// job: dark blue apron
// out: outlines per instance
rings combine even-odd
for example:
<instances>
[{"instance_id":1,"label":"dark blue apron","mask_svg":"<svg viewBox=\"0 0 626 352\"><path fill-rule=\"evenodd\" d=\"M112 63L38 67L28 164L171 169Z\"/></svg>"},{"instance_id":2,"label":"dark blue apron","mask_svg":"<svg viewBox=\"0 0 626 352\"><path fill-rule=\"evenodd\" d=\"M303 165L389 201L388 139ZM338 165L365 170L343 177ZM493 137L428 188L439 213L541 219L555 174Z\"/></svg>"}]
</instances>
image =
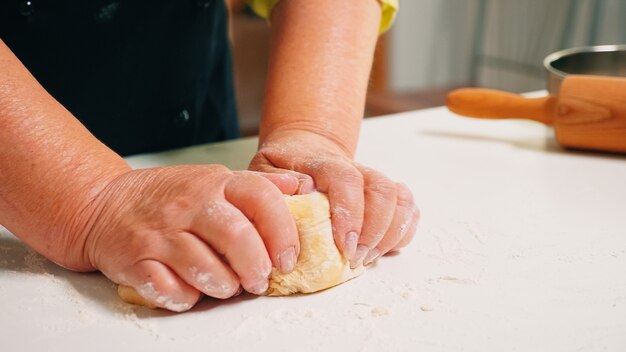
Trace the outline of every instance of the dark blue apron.
<instances>
[{"instance_id":1,"label":"dark blue apron","mask_svg":"<svg viewBox=\"0 0 626 352\"><path fill-rule=\"evenodd\" d=\"M70 111L100 140L117 152L124 155L162 150L238 137L238 129L233 87L230 50L227 34L227 16L223 0L127 0L113 1L91 0L4 0L0 2L0 36L43 86Z\"/></svg>"}]
</instances>

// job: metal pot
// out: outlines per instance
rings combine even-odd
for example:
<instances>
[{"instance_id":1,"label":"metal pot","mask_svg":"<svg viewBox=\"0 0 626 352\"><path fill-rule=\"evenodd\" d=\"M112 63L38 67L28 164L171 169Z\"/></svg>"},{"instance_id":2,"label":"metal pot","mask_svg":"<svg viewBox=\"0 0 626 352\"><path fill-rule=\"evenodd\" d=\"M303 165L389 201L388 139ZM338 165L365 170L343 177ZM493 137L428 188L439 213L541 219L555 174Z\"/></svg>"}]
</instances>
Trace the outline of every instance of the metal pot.
<instances>
[{"instance_id":1,"label":"metal pot","mask_svg":"<svg viewBox=\"0 0 626 352\"><path fill-rule=\"evenodd\" d=\"M592 46L572 48L563 50L550 54L544 60L544 66L548 73L547 84L548 92L552 95L557 96L562 82L568 74L587 75L613 76L626 77L626 45L603 45L599 46Z\"/></svg>"}]
</instances>

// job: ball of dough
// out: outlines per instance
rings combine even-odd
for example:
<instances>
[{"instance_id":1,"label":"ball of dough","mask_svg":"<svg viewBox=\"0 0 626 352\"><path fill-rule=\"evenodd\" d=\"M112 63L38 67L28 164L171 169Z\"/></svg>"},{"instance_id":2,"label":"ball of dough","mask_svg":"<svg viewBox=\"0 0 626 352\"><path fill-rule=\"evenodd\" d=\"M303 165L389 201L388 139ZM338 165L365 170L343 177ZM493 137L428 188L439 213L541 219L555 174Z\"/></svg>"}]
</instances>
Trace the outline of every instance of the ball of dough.
<instances>
[{"instance_id":1,"label":"ball of dough","mask_svg":"<svg viewBox=\"0 0 626 352\"><path fill-rule=\"evenodd\" d=\"M300 252L295 268L290 274L284 274L274 268L270 277L269 289L266 294L270 296L282 296L297 293L311 293L335 286L362 274L365 270L363 265L351 270L348 260L343 257L336 246L333 238L328 199L323 193L315 192L310 194L289 196L284 197L298 228L300 243Z\"/></svg>"}]
</instances>

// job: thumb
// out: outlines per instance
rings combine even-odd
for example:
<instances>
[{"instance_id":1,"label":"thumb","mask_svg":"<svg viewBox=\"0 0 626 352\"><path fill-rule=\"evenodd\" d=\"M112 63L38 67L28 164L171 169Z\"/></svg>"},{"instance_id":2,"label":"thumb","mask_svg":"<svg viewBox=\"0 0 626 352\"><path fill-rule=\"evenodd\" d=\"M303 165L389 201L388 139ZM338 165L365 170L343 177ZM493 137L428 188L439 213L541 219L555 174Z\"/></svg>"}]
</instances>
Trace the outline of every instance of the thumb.
<instances>
[{"instance_id":1,"label":"thumb","mask_svg":"<svg viewBox=\"0 0 626 352\"><path fill-rule=\"evenodd\" d=\"M294 171L276 168L269 166L265 166L263 172L256 172L254 173L269 180L280 189L282 193L286 195L305 194L311 193L316 190L314 182L311 176L300 173Z\"/></svg>"},{"instance_id":2,"label":"thumb","mask_svg":"<svg viewBox=\"0 0 626 352\"><path fill-rule=\"evenodd\" d=\"M316 191L315 182L311 176L291 170L277 167L262 153L257 153L250 163L249 170L253 170L255 171L275 184L283 193L288 195L301 194L307 194ZM295 184L292 182L298 182Z\"/></svg>"}]
</instances>

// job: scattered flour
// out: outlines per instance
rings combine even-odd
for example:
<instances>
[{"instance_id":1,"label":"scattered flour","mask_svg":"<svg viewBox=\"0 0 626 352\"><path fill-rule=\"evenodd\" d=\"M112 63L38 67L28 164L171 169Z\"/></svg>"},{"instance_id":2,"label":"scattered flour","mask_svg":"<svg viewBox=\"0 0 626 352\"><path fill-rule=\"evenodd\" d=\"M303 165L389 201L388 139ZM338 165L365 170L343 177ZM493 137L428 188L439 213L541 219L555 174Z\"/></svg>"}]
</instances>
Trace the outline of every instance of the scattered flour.
<instances>
[{"instance_id":1,"label":"scattered flour","mask_svg":"<svg viewBox=\"0 0 626 352\"><path fill-rule=\"evenodd\" d=\"M432 306L425 304L420 306L420 310L424 311L425 312L429 312L433 310L434 308Z\"/></svg>"}]
</instances>

